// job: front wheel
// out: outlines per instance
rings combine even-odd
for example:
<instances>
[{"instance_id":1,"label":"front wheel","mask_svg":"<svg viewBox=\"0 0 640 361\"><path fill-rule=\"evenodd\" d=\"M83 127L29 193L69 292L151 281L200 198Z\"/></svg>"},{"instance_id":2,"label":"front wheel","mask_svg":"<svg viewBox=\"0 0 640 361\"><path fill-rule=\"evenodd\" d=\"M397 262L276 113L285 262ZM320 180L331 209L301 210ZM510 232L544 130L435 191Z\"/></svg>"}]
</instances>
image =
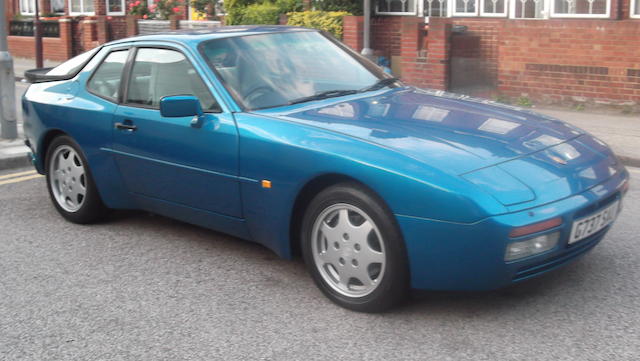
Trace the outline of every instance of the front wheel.
<instances>
[{"instance_id":1,"label":"front wheel","mask_svg":"<svg viewBox=\"0 0 640 361\"><path fill-rule=\"evenodd\" d=\"M408 289L408 267L403 240L393 217L378 198L363 187L355 183L346 183L330 187L317 195L310 204L304 217L302 231L302 249L306 265L316 283L326 296L339 305L356 311L367 312L381 312L403 301Z\"/></svg>"},{"instance_id":2,"label":"front wheel","mask_svg":"<svg viewBox=\"0 0 640 361\"><path fill-rule=\"evenodd\" d=\"M69 221L82 224L95 222L101 218L107 213L107 209L101 200L84 156L79 145L71 138L67 136L59 136L53 140L48 149L45 162L46 166L47 185L50 196L58 212Z\"/></svg>"}]
</instances>

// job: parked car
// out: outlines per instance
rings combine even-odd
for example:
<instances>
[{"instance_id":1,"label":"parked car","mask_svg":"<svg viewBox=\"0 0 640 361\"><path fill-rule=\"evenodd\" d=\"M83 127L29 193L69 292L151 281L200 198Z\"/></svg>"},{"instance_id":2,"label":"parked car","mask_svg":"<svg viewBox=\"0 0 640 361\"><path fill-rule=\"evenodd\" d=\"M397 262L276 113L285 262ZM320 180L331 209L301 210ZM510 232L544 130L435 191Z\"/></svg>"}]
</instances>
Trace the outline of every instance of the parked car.
<instances>
[{"instance_id":1,"label":"parked car","mask_svg":"<svg viewBox=\"0 0 640 361\"><path fill-rule=\"evenodd\" d=\"M90 223L102 218L109 209L142 209L261 243L286 259L300 251L315 282L329 299L352 310L372 312L385 310L403 300L410 288L436 290L486 290L502 287L540 275L565 264L589 251L606 235L621 208L628 185L628 173L604 142L573 126L533 112L457 95L407 86L328 35L318 31L292 27L224 27L216 30L181 32L135 37L112 42L72 59L51 70L28 73L32 83L22 99L26 136L36 170L47 176L47 186L54 205L63 218L76 223Z\"/></svg>"}]
</instances>

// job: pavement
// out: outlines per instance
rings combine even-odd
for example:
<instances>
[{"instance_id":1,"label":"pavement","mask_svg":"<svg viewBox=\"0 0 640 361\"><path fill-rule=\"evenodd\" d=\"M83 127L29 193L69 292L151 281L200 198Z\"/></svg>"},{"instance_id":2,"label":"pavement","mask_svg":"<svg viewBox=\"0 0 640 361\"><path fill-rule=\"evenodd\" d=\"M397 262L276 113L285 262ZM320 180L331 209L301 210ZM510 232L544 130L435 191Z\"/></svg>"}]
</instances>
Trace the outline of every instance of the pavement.
<instances>
[{"instance_id":1,"label":"pavement","mask_svg":"<svg viewBox=\"0 0 640 361\"><path fill-rule=\"evenodd\" d=\"M25 58L18 58L20 57L12 59L14 60L14 70L16 81L21 81L24 77L24 72L28 70L36 68L35 59ZM60 64L58 61L44 60L42 65L46 68L49 67L54 67Z\"/></svg>"},{"instance_id":2,"label":"pavement","mask_svg":"<svg viewBox=\"0 0 640 361\"><path fill-rule=\"evenodd\" d=\"M640 230L640 169L631 168L631 186L622 212L612 230L596 248L573 263L540 277L502 290L470 293L442 292L417 293L407 304L384 314L357 314L334 305L316 288L300 260L286 261L261 246L226 235L143 212L116 212L105 222L88 226L67 223L50 203L43 177L10 183L30 168L0 172L0 314L0 360L424 360L537 360L639 361L640 357L640 242L636 241Z\"/></svg>"}]
</instances>

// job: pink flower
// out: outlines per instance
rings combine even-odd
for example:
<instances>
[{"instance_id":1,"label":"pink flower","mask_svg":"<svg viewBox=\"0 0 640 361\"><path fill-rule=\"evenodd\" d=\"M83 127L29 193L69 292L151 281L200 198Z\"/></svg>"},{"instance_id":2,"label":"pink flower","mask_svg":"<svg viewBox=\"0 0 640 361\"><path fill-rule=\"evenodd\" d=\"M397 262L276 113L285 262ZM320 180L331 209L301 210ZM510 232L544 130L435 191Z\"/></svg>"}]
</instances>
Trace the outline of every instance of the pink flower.
<instances>
[{"instance_id":1,"label":"pink flower","mask_svg":"<svg viewBox=\"0 0 640 361\"><path fill-rule=\"evenodd\" d=\"M143 19L147 19L148 17L148 16L146 13L144 16L143 14Z\"/></svg>"},{"instance_id":2,"label":"pink flower","mask_svg":"<svg viewBox=\"0 0 640 361\"><path fill-rule=\"evenodd\" d=\"M136 5L134 6L139 6L141 3L141 1L139 0L134 3Z\"/></svg>"},{"instance_id":3,"label":"pink flower","mask_svg":"<svg viewBox=\"0 0 640 361\"><path fill-rule=\"evenodd\" d=\"M171 10L175 13L179 13L180 12L180 8L179 7L175 7Z\"/></svg>"}]
</instances>

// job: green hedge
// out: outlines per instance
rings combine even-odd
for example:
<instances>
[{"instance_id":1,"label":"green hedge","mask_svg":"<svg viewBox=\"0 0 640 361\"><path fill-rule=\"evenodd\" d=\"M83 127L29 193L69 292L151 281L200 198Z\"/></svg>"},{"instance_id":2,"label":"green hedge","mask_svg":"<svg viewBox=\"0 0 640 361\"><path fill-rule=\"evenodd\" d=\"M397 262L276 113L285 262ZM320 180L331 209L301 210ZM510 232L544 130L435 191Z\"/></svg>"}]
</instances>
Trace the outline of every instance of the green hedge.
<instances>
[{"instance_id":1,"label":"green hedge","mask_svg":"<svg viewBox=\"0 0 640 361\"><path fill-rule=\"evenodd\" d=\"M343 31L343 17L351 14L344 11L306 11L304 12L294 12L288 13L288 25L299 26L324 30L333 34L336 38L341 39Z\"/></svg>"},{"instance_id":2,"label":"green hedge","mask_svg":"<svg viewBox=\"0 0 640 361\"><path fill-rule=\"evenodd\" d=\"M284 14L301 9L301 0L278 0L274 1L262 0L225 0L225 8L228 12L224 22L228 25L242 25L265 24L278 24L280 14Z\"/></svg>"},{"instance_id":3,"label":"green hedge","mask_svg":"<svg viewBox=\"0 0 640 361\"><path fill-rule=\"evenodd\" d=\"M363 0L314 0L313 3L315 9L322 11L343 11L348 12L353 15L363 15Z\"/></svg>"},{"instance_id":4,"label":"green hedge","mask_svg":"<svg viewBox=\"0 0 640 361\"><path fill-rule=\"evenodd\" d=\"M241 22L240 23L245 25L262 24L278 24L279 20L279 16L281 13L281 9L275 4L266 2L261 4L256 4L250 5L244 9Z\"/></svg>"}]
</instances>

